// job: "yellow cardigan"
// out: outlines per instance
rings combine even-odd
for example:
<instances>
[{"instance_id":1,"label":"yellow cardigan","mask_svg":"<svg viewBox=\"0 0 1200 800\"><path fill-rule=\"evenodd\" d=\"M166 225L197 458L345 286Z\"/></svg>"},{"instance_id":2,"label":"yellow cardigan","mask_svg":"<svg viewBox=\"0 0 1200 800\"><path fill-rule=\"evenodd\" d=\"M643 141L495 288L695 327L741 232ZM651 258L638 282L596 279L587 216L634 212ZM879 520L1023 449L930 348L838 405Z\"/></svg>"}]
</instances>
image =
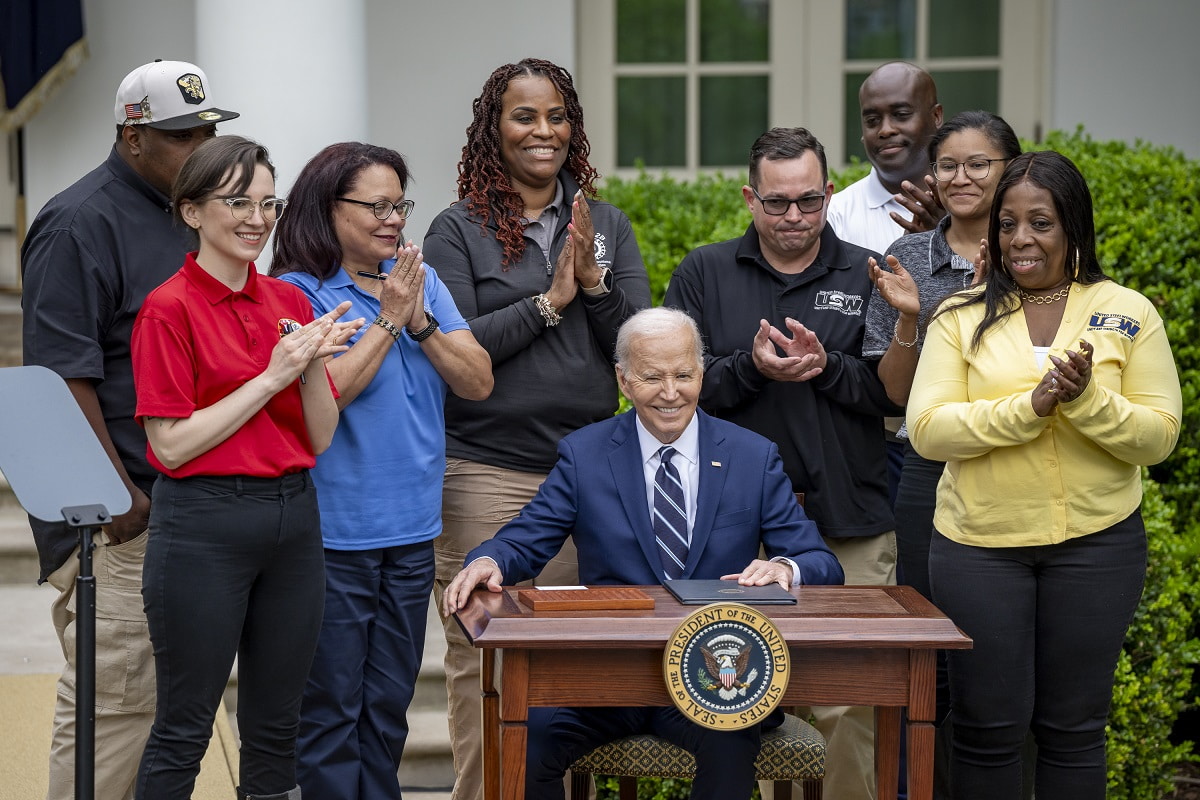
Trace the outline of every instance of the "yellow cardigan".
<instances>
[{"instance_id":1,"label":"yellow cardigan","mask_svg":"<svg viewBox=\"0 0 1200 800\"><path fill-rule=\"evenodd\" d=\"M1153 465L1170 455L1178 438L1182 408L1180 383L1162 321L1151 301L1134 291L1108 281L1090 285L1073 284L1050 353L1061 358L1083 338L1094 346L1092 380L1081 395L1046 418L1036 416L1032 406L1032 391L1053 362L1037 365L1023 312L1018 311L987 331L978 351L970 352L971 337L984 312L982 304L941 314L930 324L907 408L907 428L914 448L925 458L948 462L937 490L935 529L956 542L975 546L1004 547L1053 544L1102 530L1130 515L1141 503L1140 465Z\"/></svg>"}]
</instances>

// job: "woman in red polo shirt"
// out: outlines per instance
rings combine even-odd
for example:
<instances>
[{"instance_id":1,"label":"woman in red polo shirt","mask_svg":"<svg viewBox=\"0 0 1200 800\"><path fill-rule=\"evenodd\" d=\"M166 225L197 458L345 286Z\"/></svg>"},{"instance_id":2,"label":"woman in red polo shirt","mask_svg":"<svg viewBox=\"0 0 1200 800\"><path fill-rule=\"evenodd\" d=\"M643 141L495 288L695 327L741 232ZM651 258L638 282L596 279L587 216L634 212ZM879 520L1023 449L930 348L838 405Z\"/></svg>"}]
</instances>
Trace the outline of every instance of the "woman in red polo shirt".
<instances>
[{"instance_id":1,"label":"woman in red polo shirt","mask_svg":"<svg viewBox=\"0 0 1200 800\"><path fill-rule=\"evenodd\" d=\"M321 623L324 586L322 546L316 494L307 472L332 438L339 414L322 359L346 349L344 342L363 322L337 323L348 302L314 321L310 304L297 287L260 275L253 265L285 204L275 196L274 171L264 147L240 137L219 137L204 144L186 161L172 189L175 215L199 235L199 251L188 255L181 270L147 297L135 324L132 340L138 419L147 430L149 462L162 472L154 487L142 591L156 660L158 706L138 777L136 797L156 800L189 799L235 654L239 660L240 798L299 798L293 758L300 702Z\"/></svg>"}]
</instances>

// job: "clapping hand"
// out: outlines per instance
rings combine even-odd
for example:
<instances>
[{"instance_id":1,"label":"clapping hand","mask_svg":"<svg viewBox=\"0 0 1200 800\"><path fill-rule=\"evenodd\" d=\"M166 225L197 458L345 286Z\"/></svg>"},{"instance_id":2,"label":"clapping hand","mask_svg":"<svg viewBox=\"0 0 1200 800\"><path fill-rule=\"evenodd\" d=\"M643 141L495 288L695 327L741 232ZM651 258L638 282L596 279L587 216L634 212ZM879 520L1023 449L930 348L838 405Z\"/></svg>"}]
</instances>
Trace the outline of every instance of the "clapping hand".
<instances>
[{"instance_id":1,"label":"clapping hand","mask_svg":"<svg viewBox=\"0 0 1200 800\"><path fill-rule=\"evenodd\" d=\"M1090 383L1092 363L1093 346L1085 340L1080 340L1078 351L1066 350L1066 359L1061 359L1053 355L1049 356L1054 367L1046 372L1039 383L1034 389L1032 400L1035 412L1040 416L1048 416L1060 403L1070 403L1079 397Z\"/></svg>"},{"instance_id":2,"label":"clapping hand","mask_svg":"<svg viewBox=\"0 0 1200 800\"><path fill-rule=\"evenodd\" d=\"M798 382L808 381L822 372L827 361L826 352L816 334L794 319L788 318L784 322L792 335L791 339L764 319L760 320L760 329L754 338L752 354L756 368L766 377L772 380ZM784 353L783 357L778 354L776 347Z\"/></svg>"},{"instance_id":3,"label":"clapping hand","mask_svg":"<svg viewBox=\"0 0 1200 800\"><path fill-rule=\"evenodd\" d=\"M341 329L335 333L335 323L351 306L350 301L344 301L331 311L281 337L272 351L269 363L264 373L275 378L281 388L300 377L314 363L349 349L344 343L335 343L341 334ZM362 321L356 321L360 326Z\"/></svg>"},{"instance_id":4,"label":"clapping hand","mask_svg":"<svg viewBox=\"0 0 1200 800\"><path fill-rule=\"evenodd\" d=\"M946 212L939 199L936 190L936 182L931 176L925 175L924 181L928 189L923 189L908 181L901 182L901 192L893 196L895 200L912 213L912 219L906 219L896 212L889 212L892 219L909 233L933 230Z\"/></svg>"},{"instance_id":5,"label":"clapping hand","mask_svg":"<svg viewBox=\"0 0 1200 800\"><path fill-rule=\"evenodd\" d=\"M573 243L575 256L574 260L575 278L579 286L593 288L599 284L603 276L603 271L596 262L594 241L595 233L588 203L581 189L575 195L572 205L572 221L568 229Z\"/></svg>"},{"instance_id":6,"label":"clapping hand","mask_svg":"<svg viewBox=\"0 0 1200 800\"><path fill-rule=\"evenodd\" d=\"M576 280L576 261L575 257L576 243L576 236L571 231L557 260L550 288L545 294L547 300L559 314L574 300L578 289L578 284Z\"/></svg>"},{"instance_id":7,"label":"clapping hand","mask_svg":"<svg viewBox=\"0 0 1200 800\"><path fill-rule=\"evenodd\" d=\"M972 287L979 285L985 281L989 270L988 255L988 244L986 239L980 239L980 245L979 252L974 261L974 271L971 283Z\"/></svg>"},{"instance_id":8,"label":"clapping hand","mask_svg":"<svg viewBox=\"0 0 1200 800\"><path fill-rule=\"evenodd\" d=\"M913 278L903 267L895 256L889 255L885 260L890 271L882 269L873 257L868 259L868 267L871 281L883 299L893 308L902 314L914 317L919 313L920 307L919 291Z\"/></svg>"},{"instance_id":9,"label":"clapping hand","mask_svg":"<svg viewBox=\"0 0 1200 800\"><path fill-rule=\"evenodd\" d=\"M396 253L396 262L385 281L380 294L381 314L394 324L406 326L410 332L420 331L429 324L424 309L424 286L425 270L422 251L410 240Z\"/></svg>"}]
</instances>

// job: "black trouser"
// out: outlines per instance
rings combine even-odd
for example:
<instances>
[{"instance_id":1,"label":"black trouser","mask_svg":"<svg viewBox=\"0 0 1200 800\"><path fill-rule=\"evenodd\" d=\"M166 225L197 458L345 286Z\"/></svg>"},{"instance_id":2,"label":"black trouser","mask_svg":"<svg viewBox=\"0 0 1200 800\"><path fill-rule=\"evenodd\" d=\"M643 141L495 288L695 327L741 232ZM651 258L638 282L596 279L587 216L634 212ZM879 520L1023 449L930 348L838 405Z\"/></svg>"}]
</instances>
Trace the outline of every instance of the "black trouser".
<instances>
[{"instance_id":1,"label":"black trouser","mask_svg":"<svg viewBox=\"0 0 1200 800\"><path fill-rule=\"evenodd\" d=\"M958 544L935 532L930 551L930 570L935 601L974 642L973 650L950 651L949 664L954 725L951 779L955 797L970 800L1012 800L1021 796L1021 749L1027 730L1033 733L1038 748L1034 790L1036 797L1058 800L1100 800L1106 789L1105 726L1111 699L1116 662L1143 587L1146 564L1146 538L1139 511L1110 528L1058 544L1033 547L989 548Z\"/></svg>"},{"instance_id":2,"label":"black trouser","mask_svg":"<svg viewBox=\"0 0 1200 800\"><path fill-rule=\"evenodd\" d=\"M907 441L904 446L903 465L894 506L900 582L914 587L926 598L932 600L929 578L929 551L932 538L937 486L945 463L922 458ZM934 800L949 800L952 796L949 784L949 758L951 722L949 718L949 683L945 651L939 650L936 657L936 720L938 727L935 739L934 782ZM906 776L901 774L902 784Z\"/></svg>"},{"instance_id":3,"label":"black trouser","mask_svg":"<svg viewBox=\"0 0 1200 800\"><path fill-rule=\"evenodd\" d=\"M323 554L316 492L306 471L274 479L239 477L158 478L153 491L149 538L143 576L143 595L155 655L158 697L157 712L139 771L137 797L147 800L189 799L212 732L213 721L236 654L239 666L238 728L241 740L240 785L247 794L281 794L295 787L295 746L301 697L318 638L324 598Z\"/></svg>"}]
</instances>

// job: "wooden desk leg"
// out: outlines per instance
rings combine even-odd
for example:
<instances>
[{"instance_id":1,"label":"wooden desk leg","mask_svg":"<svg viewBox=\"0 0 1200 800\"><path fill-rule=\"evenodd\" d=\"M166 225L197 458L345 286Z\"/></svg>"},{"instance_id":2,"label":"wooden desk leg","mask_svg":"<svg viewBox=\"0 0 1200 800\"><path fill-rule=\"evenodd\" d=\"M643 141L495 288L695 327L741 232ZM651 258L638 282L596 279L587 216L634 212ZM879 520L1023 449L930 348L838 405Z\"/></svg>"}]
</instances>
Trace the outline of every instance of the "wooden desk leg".
<instances>
[{"instance_id":1,"label":"wooden desk leg","mask_svg":"<svg viewBox=\"0 0 1200 800\"><path fill-rule=\"evenodd\" d=\"M910 702L908 712L907 740L908 746L907 753L908 797L912 800L933 800L933 778L936 702L936 651L930 650L910 651Z\"/></svg>"},{"instance_id":2,"label":"wooden desk leg","mask_svg":"<svg viewBox=\"0 0 1200 800\"><path fill-rule=\"evenodd\" d=\"M495 687L495 666L496 650L481 650L482 665L481 673L482 707L482 736L484 752L483 772L484 800L500 800L500 738L499 695Z\"/></svg>"},{"instance_id":3,"label":"wooden desk leg","mask_svg":"<svg viewBox=\"0 0 1200 800\"><path fill-rule=\"evenodd\" d=\"M508 648L505 652L501 679L500 716L501 720L500 741L502 800L525 800L525 775L527 739L529 664L529 651Z\"/></svg>"},{"instance_id":4,"label":"wooden desk leg","mask_svg":"<svg viewBox=\"0 0 1200 800\"><path fill-rule=\"evenodd\" d=\"M878 800L896 800L898 789L900 731L901 707L877 707L875 709L875 756L877 795Z\"/></svg>"}]
</instances>

